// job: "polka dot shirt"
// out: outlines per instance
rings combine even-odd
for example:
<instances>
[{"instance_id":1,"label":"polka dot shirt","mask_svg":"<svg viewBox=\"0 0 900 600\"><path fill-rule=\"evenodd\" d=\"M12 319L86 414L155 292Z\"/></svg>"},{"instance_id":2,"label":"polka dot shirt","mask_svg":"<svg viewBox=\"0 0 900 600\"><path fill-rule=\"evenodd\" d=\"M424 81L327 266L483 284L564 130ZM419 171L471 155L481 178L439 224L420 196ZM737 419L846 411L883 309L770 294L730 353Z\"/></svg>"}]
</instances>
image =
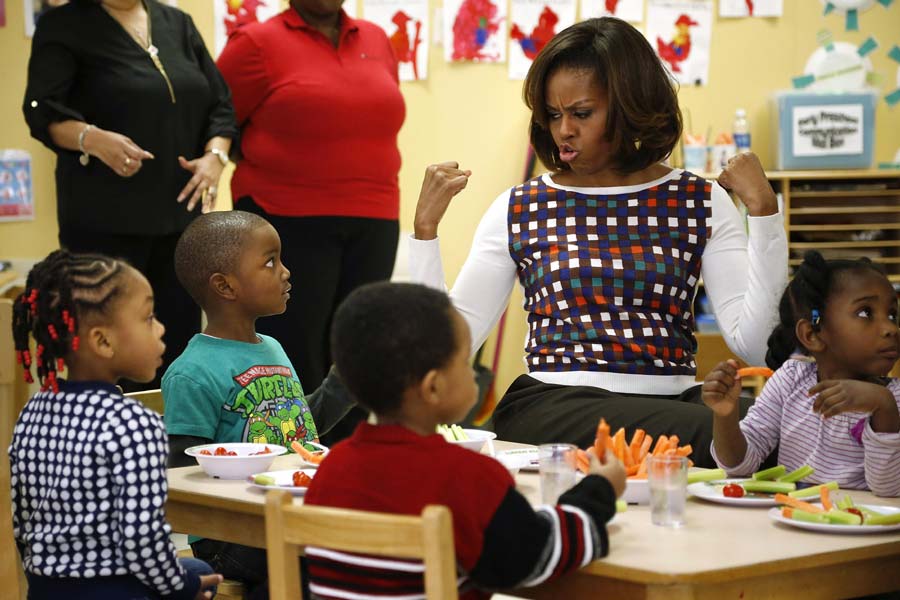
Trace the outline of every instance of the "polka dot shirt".
<instances>
[{"instance_id":1,"label":"polka dot shirt","mask_svg":"<svg viewBox=\"0 0 900 600\"><path fill-rule=\"evenodd\" d=\"M130 575L137 577L143 584L163 595L194 597L200 581L186 582L184 569L178 564L164 512L167 495L166 468L168 441L162 418L133 399L123 397L115 386L96 382L60 382L60 392L40 392L28 402L16 422L10 453L14 535L22 551L25 569L31 574L55 578L87 578Z\"/></svg>"}]
</instances>

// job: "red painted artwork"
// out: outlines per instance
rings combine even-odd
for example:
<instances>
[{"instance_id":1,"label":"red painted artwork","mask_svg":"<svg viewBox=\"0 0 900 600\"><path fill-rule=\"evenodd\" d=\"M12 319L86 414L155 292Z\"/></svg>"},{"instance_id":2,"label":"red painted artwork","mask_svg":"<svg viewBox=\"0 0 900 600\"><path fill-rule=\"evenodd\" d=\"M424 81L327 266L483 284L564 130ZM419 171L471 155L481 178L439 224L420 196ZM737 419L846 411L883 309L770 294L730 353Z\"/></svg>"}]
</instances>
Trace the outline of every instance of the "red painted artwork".
<instances>
[{"instance_id":1,"label":"red painted artwork","mask_svg":"<svg viewBox=\"0 0 900 600\"><path fill-rule=\"evenodd\" d=\"M615 13L619 0L605 0L606 11L611 14L615 14Z\"/></svg>"},{"instance_id":2,"label":"red painted artwork","mask_svg":"<svg viewBox=\"0 0 900 600\"><path fill-rule=\"evenodd\" d=\"M658 53L661 59L668 63L673 73L680 73L681 71L679 64L684 61L689 57L691 46L690 27L697 26L699 23L695 21L685 14L681 14L675 23L675 33L671 41L666 42L657 36L657 47Z\"/></svg>"},{"instance_id":3,"label":"red painted artwork","mask_svg":"<svg viewBox=\"0 0 900 600\"><path fill-rule=\"evenodd\" d=\"M390 41L395 57L399 63L410 63L412 67L415 80L419 80L418 66L417 61L419 47L422 43L421 34L422 22L411 17L401 10L398 10L392 17L392 22L396 25L397 29L390 37ZM414 37L410 41L408 26L411 22L414 26Z\"/></svg>"},{"instance_id":4,"label":"red painted artwork","mask_svg":"<svg viewBox=\"0 0 900 600\"><path fill-rule=\"evenodd\" d=\"M747 6L748 12L749 15L752 16L754 12L754 7L753 0L745 0Z\"/></svg>"},{"instance_id":5,"label":"red painted artwork","mask_svg":"<svg viewBox=\"0 0 900 600\"><path fill-rule=\"evenodd\" d=\"M237 29L244 25L258 21L257 12L259 7L268 6L261 0L220 0L225 2L227 12L224 19L224 23L226 30L226 35L229 36Z\"/></svg>"},{"instance_id":6,"label":"red painted artwork","mask_svg":"<svg viewBox=\"0 0 900 600\"><path fill-rule=\"evenodd\" d=\"M517 24L513 24L512 29L510 34L511 38L519 43L525 56L531 60L533 60L556 33L555 27L559 20L558 15L549 7L545 6L539 16L538 23L529 36L522 32Z\"/></svg>"},{"instance_id":7,"label":"red painted artwork","mask_svg":"<svg viewBox=\"0 0 900 600\"><path fill-rule=\"evenodd\" d=\"M501 21L497 16L498 8L496 4L490 0L464 0L456 16L453 26L453 45L452 60L461 60L496 59L500 56L486 54L483 50L489 38L498 31Z\"/></svg>"}]
</instances>

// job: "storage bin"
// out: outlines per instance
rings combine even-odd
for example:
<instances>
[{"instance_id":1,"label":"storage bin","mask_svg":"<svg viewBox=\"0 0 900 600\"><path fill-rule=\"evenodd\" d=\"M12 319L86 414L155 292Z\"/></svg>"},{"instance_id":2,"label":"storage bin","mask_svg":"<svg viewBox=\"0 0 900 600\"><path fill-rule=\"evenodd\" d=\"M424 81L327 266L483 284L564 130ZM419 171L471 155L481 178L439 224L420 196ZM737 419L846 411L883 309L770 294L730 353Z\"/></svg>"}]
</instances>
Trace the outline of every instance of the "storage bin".
<instances>
[{"instance_id":1,"label":"storage bin","mask_svg":"<svg viewBox=\"0 0 900 600\"><path fill-rule=\"evenodd\" d=\"M874 91L863 91L848 93L820 93L788 91L774 93L772 111L777 135L773 136L775 142L776 170L818 169L866 169L871 167L873 162L875 106L878 94Z\"/></svg>"}]
</instances>

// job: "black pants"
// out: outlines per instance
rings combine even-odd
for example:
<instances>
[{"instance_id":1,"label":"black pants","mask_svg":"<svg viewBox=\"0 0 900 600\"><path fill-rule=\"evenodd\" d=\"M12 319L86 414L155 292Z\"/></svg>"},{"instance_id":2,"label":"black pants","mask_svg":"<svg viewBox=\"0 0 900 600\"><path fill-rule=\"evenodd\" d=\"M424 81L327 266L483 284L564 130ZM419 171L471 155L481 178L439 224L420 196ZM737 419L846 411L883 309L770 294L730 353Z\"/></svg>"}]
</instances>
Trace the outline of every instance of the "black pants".
<instances>
[{"instance_id":1,"label":"black pants","mask_svg":"<svg viewBox=\"0 0 900 600\"><path fill-rule=\"evenodd\" d=\"M235 208L260 215L273 225L280 236L282 244L282 261L291 272L292 293L285 313L260 319L257 323L257 330L278 339L292 363L305 390L315 390L323 380L331 364L329 337L332 317L337 307L352 290L366 283L389 279L393 271L399 234L399 221L350 217L285 217L268 214L248 196L236 200Z\"/></svg>"},{"instance_id":2,"label":"black pants","mask_svg":"<svg viewBox=\"0 0 900 600\"><path fill-rule=\"evenodd\" d=\"M161 378L167 368L183 351L191 337L200 330L200 309L176 279L174 264L174 251L180 234L157 236L120 235L61 227L59 234L60 245L72 252L93 252L124 259L146 276L154 292L155 310L158 319L165 327L164 340L166 347L162 365L153 381L145 384L123 381L122 386L125 392L159 388Z\"/></svg>"},{"instance_id":3,"label":"black pants","mask_svg":"<svg viewBox=\"0 0 900 600\"><path fill-rule=\"evenodd\" d=\"M594 387L545 384L527 375L522 375L514 381L498 405L493 416L494 429L499 439L532 444L555 442L567 442L585 448L594 443L597 424L602 416L609 423L612 433L624 426L628 440L638 427L656 439L660 435L679 435L679 445L691 444L693 451L690 458L699 467L716 467L710 451L712 439L712 413L702 402L699 385L690 388L677 396L659 396L616 393ZM741 397L741 416L745 415L753 399Z\"/></svg>"}]
</instances>

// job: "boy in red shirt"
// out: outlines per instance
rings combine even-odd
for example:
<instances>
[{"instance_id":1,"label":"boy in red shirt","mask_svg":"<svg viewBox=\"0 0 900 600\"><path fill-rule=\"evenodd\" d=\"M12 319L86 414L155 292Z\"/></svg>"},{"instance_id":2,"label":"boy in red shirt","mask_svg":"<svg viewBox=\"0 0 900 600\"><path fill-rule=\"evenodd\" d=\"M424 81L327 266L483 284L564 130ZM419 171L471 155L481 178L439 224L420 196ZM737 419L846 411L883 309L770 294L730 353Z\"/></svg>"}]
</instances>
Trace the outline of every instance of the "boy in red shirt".
<instances>
[{"instance_id":1,"label":"boy in red shirt","mask_svg":"<svg viewBox=\"0 0 900 600\"><path fill-rule=\"evenodd\" d=\"M477 391L469 358L470 338L468 327L445 294L414 284L376 283L354 291L336 313L331 336L335 363L353 397L374 414L377 424L361 423L351 437L333 447L306 493L305 503L354 509L416 515L428 504L445 504L452 511L460 599L490 598L489 590L535 585L608 554L605 524L615 513L615 501L625 487L624 467L611 456L603 466L592 456L591 474L560 497L558 505L533 509L520 493L506 468L494 459L446 442L435 430L438 424L456 422L464 417L476 400ZM372 594L379 598L424 597L422 562L375 558L310 548L306 549L312 593L321 599L346 598L353 594Z\"/></svg>"}]
</instances>

